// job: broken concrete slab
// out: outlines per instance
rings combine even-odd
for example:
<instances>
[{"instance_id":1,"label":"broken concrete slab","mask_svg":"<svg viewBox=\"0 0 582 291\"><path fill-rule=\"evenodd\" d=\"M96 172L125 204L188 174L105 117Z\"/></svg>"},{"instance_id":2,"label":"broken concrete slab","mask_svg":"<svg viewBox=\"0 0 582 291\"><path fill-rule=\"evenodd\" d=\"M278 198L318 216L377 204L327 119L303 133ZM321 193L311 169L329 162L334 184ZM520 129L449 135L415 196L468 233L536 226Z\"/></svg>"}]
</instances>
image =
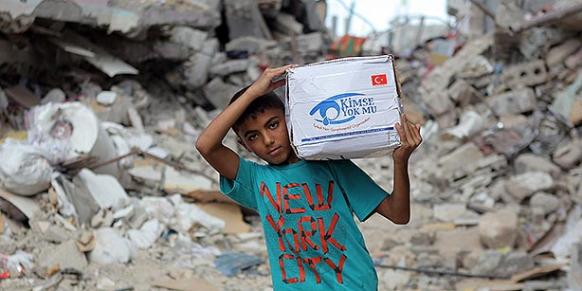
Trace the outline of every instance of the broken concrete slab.
<instances>
[{"instance_id":1,"label":"broken concrete slab","mask_svg":"<svg viewBox=\"0 0 582 291\"><path fill-rule=\"evenodd\" d=\"M480 239L484 246L494 249L506 247L512 248L516 242L518 225L518 216L512 209L504 209L496 212L487 213L482 216L479 223L479 227Z\"/></svg>"},{"instance_id":2,"label":"broken concrete slab","mask_svg":"<svg viewBox=\"0 0 582 291\"><path fill-rule=\"evenodd\" d=\"M60 245L42 250L38 260L38 266L42 269L41 273L45 275L52 270L58 270L73 269L82 272L87 268L88 264L86 257L78 248L74 240L70 240L60 244Z\"/></svg>"},{"instance_id":3,"label":"broken concrete slab","mask_svg":"<svg viewBox=\"0 0 582 291\"><path fill-rule=\"evenodd\" d=\"M555 164L550 160L535 154L526 153L519 156L515 159L514 164L515 169L518 174L535 171L549 173L552 177L557 178L563 171Z\"/></svg>"},{"instance_id":4,"label":"broken concrete slab","mask_svg":"<svg viewBox=\"0 0 582 291\"><path fill-rule=\"evenodd\" d=\"M467 211L465 203L446 203L444 204L435 204L433 207L433 216L437 219L441 221L448 222L452 222L463 215Z\"/></svg>"},{"instance_id":5,"label":"broken concrete slab","mask_svg":"<svg viewBox=\"0 0 582 291\"><path fill-rule=\"evenodd\" d=\"M246 59L242 59L240 60L231 60L224 62L223 63L212 67L210 71L212 75L222 76L226 76L234 73L247 71L247 70L250 65L250 60Z\"/></svg>"},{"instance_id":6,"label":"broken concrete slab","mask_svg":"<svg viewBox=\"0 0 582 291\"><path fill-rule=\"evenodd\" d=\"M27 217L24 219L29 219L33 217L37 212L42 212L37 200L28 197L24 197L8 192L1 188L0 189L0 198L1 198L7 201L16 208Z\"/></svg>"},{"instance_id":7,"label":"broken concrete slab","mask_svg":"<svg viewBox=\"0 0 582 291\"><path fill-rule=\"evenodd\" d=\"M184 75L186 79L186 85L190 88L195 89L200 88L205 85L208 79L208 75L212 62L212 55L201 53L195 53L184 66Z\"/></svg>"},{"instance_id":8,"label":"broken concrete slab","mask_svg":"<svg viewBox=\"0 0 582 291\"><path fill-rule=\"evenodd\" d=\"M226 16L226 20L229 30L229 39L233 39L241 37L254 37L266 39L272 39L272 37L263 18L262 14L261 14L256 1L252 0L226 0L224 3L224 9Z\"/></svg>"},{"instance_id":9,"label":"broken concrete slab","mask_svg":"<svg viewBox=\"0 0 582 291\"><path fill-rule=\"evenodd\" d=\"M471 171L475 168L475 163L484 157L484 156L476 145L472 143L466 143L458 148L452 152L440 158L436 164L440 167L439 171L443 173L443 175L448 175L457 171Z\"/></svg>"},{"instance_id":10,"label":"broken concrete slab","mask_svg":"<svg viewBox=\"0 0 582 291\"><path fill-rule=\"evenodd\" d=\"M66 94L59 88L53 88L55 89L51 89L43 98L42 97L41 104L54 103L61 103L65 102L66 98Z\"/></svg>"},{"instance_id":11,"label":"broken concrete slab","mask_svg":"<svg viewBox=\"0 0 582 291\"><path fill-rule=\"evenodd\" d=\"M509 92L503 93L489 97L486 101L494 112L495 114L500 115L509 115L523 113L532 111L536 108L537 104L535 93L532 88L525 88L521 89L515 90Z\"/></svg>"},{"instance_id":12,"label":"broken concrete slab","mask_svg":"<svg viewBox=\"0 0 582 291\"><path fill-rule=\"evenodd\" d=\"M451 86L448 90L448 93L452 101L458 104L462 107L466 106L471 103L481 101L482 97L480 93L467 82L462 79L457 79Z\"/></svg>"},{"instance_id":13,"label":"broken concrete slab","mask_svg":"<svg viewBox=\"0 0 582 291\"><path fill-rule=\"evenodd\" d=\"M571 55L579 49L582 45L582 41L577 39L573 38L568 40L562 44L552 48L548 53L546 57L546 64L550 67L563 63L566 58Z\"/></svg>"},{"instance_id":14,"label":"broken concrete slab","mask_svg":"<svg viewBox=\"0 0 582 291\"><path fill-rule=\"evenodd\" d=\"M95 231L96 244L94 249L89 254L89 260L93 263L101 264L122 263L127 263L132 257L133 252L131 242L123 237L113 228L102 228Z\"/></svg>"},{"instance_id":15,"label":"broken concrete slab","mask_svg":"<svg viewBox=\"0 0 582 291\"><path fill-rule=\"evenodd\" d=\"M230 52L239 51L245 51L249 54L252 54L267 50L267 49L275 47L277 44L277 42L258 38L254 37L238 37L240 38L231 39L231 41L226 44L226 51L232 51Z\"/></svg>"},{"instance_id":16,"label":"broken concrete slab","mask_svg":"<svg viewBox=\"0 0 582 291\"><path fill-rule=\"evenodd\" d=\"M286 13L279 13L275 20L275 26L274 24L275 29L284 34L288 35L292 35L294 34L298 35L302 34L303 30L303 25L297 21L296 21L294 16Z\"/></svg>"},{"instance_id":17,"label":"broken concrete slab","mask_svg":"<svg viewBox=\"0 0 582 291\"><path fill-rule=\"evenodd\" d=\"M31 196L48 189L50 183L53 170L49 162L44 156L46 154L43 149L26 143L17 142L10 139L2 144L0 144L0 155L2 158L2 163L0 163L0 186L13 193L26 196Z\"/></svg>"},{"instance_id":18,"label":"broken concrete slab","mask_svg":"<svg viewBox=\"0 0 582 291\"><path fill-rule=\"evenodd\" d=\"M554 180L548 173L542 172L526 172L512 177L506 185L506 189L517 201L521 201L530 196L536 192L540 191L549 190L554 186Z\"/></svg>"},{"instance_id":19,"label":"broken concrete slab","mask_svg":"<svg viewBox=\"0 0 582 291\"><path fill-rule=\"evenodd\" d=\"M204 92L206 97L211 103L216 108L225 108L228 104L233 95L241 89L237 86L231 85L224 82L219 78L213 78L204 88Z\"/></svg>"},{"instance_id":20,"label":"broken concrete slab","mask_svg":"<svg viewBox=\"0 0 582 291\"><path fill-rule=\"evenodd\" d=\"M530 202L530 207L534 208L538 208L542 210L544 215L550 214L560 208L560 200L555 196L551 194L543 192L538 192L531 197Z\"/></svg>"},{"instance_id":21,"label":"broken concrete slab","mask_svg":"<svg viewBox=\"0 0 582 291\"><path fill-rule=\"evenodd\" d=\"M552 158L554 162L564 169L571 169L577 166L582 160L582 140L573 140L562 146L561 146L553 153Z\"/></svg>"},{"instance_id":22,"label":"broken concrete slab","mask_svg":"<svg viewBox=\"0 0 582 291\"><path fill-rule=\"evenodd\" d=\"M77 177L81 183L85 186L93 198L102 209L109 208L117 209L122 207L129 201L129 197L117 179L108 175L98 175L87 169L82 169L79 173Z\"/></svg>"},{"instance_id":23,"label":"broken concrete slab","mask_svg":"<svg viewBox=\"0 0 582 291\"><path fill-rule=\"evenodd\" d=\"M147 249L151 247L160 236L164 229L160 223L157 219L153 219L144 223L144 224L139 230L133 229L127 232L129 239L137 248L142 249Z\"/></svg>"},{"instance_id":24,"label":"broken concrete slab","mask_svg":"<svg viewBox=\"0 0 582 291\"><path fill-rule=\"evenodd\" d=\"M171 33L171 38L170 36L171 41L184 45L188 47L197 51L203 50L202 49L205 41L208 35L206 31L199 30L184 26L180 26L172 28Z\"/></svg>"},{"instance_id":25,"label":"broken concrete slab","mask_svg":"<svg viewBox=\"0 0 582 291\"><path fill-rule=\"evenodd\" d=\"M497 87L497 90L503 90L506 88L510 88L513 90L520 87L529 86L533 86L538 85L544 83L548 81L549 76L547 71L545 62L543 60L539 60L528 63L524 63L517 65L512 66L505 69L501 77L504 86Z\"/></svg>"}]
</instances>

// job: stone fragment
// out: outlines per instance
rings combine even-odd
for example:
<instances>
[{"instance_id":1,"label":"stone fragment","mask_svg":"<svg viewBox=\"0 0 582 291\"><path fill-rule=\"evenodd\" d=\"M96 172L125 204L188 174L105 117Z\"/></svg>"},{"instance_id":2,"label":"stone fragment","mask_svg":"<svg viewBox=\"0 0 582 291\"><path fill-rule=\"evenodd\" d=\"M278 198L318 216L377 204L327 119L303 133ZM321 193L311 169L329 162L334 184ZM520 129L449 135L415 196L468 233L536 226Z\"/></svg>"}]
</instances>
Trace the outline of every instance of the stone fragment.
<instances>
[{"instance_id":1,"label":"stone fragment","mask_svg":"<svg viewBox=\"0 0 582 291\"><path fill-rule=\"evenodd\" d=\"M478 261L472 269L471 272L475 274L488 275L494 275L498 267L501 263L503 259L503 254L492 250L488 250L480 254Z\"/></svg>"},{"instance_id":2,"label":"stone fragment","mask_svg":"<svg viewBox=\"0 0 582 291\"><path fill-rule=\"evenodd\" d=\"M213 79L204 87L204 91L205 95L208 100L213 105L217 108L225 108L232 97L240 88L236 86L225 83L218 77Z\"/></svg>"},{"instance_id":3,"label":"stone fragment","mask_svg":"<svg viewBox=\"0 0 582 291\"><path fill-rule=\"evenodd\" d=\"M529 153L525 153L517 157L514 162L514 166L517 173L520 174L533 171L544 172L549 174L556 179L562 172L560 168L555 164L550 161L550 160L534 154Z\"/></svg>"},{"instance_id":4,"label":"stone fragment","mask_svg":"<svg viewBox=\"0 0 582 291\"><path fill-rule=\"evenodd\" d=\"M61 103L65 102L66 98L66 94L60 89L58 88L54 88L47 93L41 101L41 104L46 104L51 102L54 103Z\"/></svg>"},{"instance_id":5,"label":"stone fragment","mask_svg":"<svg viewBox=\"0 0 582 291\"><path fill-rule=\"evenodd\" d=\"M197 51L201 50L204 44L208 34L207 32L199 30L184 26L177 26L172 29L171 34L171 38L170 38L173 42L181 44L193 49Z\"/></svg>"},{"instance_id":6,"label":"stone fragment","mask_svg":"<svg viewBox=\"0 0 582 291\"><path fill-rule=\"evenodd\" d=\"M554 180L548 173L540 172L525 172L525 173L517 175L509 179L508 183L506 185L506 189L513 197L519 201L521 201L526 198L537 192L551 189L554 185Z\"/></svg>"},{"instance_id":7,"label":"stone fragment","mask_svg":"<svg viewBox=\"0 0 582 291\"><path fill-rule=\"evenodd\" d=\"M538 208L543 210L543 214L546 215L555 211L560 207L560 200L555 196L548 193L542 192L538 192L531 197L530 202L530 207L534 208Z\"/></svg>"},{"instance_id":8,"label":"stone fragment","mask_svg":"<svg viewBox=\"0 0 582 291\"><path fill-rule=\"evenodd\" d=\"M83 272L88 264L85 256L78 248L74 240L70 240L65 242L64 242L57 246L43 249L38 259L39 265L43 273L53 270L57 270L72 269Z\"/></svg>"},{"instance_id":9,"label":"stone fragment","mask_svg":"<svg viewBox=\"0 0 582 291\"><path fill-rule=\"evenodd\" d=\"M499 94L488 98L487 102L494 112L499 115L507 115L523 113L532 111L536 108L537 102L534 90L530 88L524 88Z\"/></svg>"},{"instance_id":10,"label":"stone fragment","mask_svg":"<svg viewBox=\"0 0 582 291\"><path fill-rule=\"evenodd\" d=\"M423 99L427 106L430 113L436 116L441 115L453 109L454 105L450 98L444 93L440 92L431 92L428 94L423 95Z\"/></svg>"},{"instance_id":11,"label":"stone fragment","mask_svg":"<svg viewBox=\"0 0 582 291\"><path fill-rule=\"evenodd\" d=\"M433 244L435 240L435 236L434 233L420 232L416 232L418 233L413 234L411 238L410 239L410 243L414 245L429 246Z\"/></svg>"},{"instance_id":12,"label":"stone fragment","mask_svg":"<svg viewBox=\"0 0 582 291\"><path fill-rule=\"evenodd\" d=\"M481 217L479 224L480 241L488 248L494 249L506 247L513 247L516 241L518 224L518 218L516 213L509 209L505 209L485 214Z\"/></svg>"},{"instance_id":13,"label":"stone fragment","mask_svg":"<svg viewBox=\"0 0 582 291\"><path fill-rule=\"evenodd\" d=\"M562 63L567 57L571 55L575 52L582 46L582 42L575 38L571 38L562 44L552 48L548 53L546 57L547 66L551 67Z\"/></svg>"},{"instance_id":14,"label":"stone fragment","mask_svg":"<svg viewBox=\"0 0 582 291\"><path fill-rule=\"evenodd\" d=\"M313 32L315 33L303 34L297 36L297 50L301 53L305 54L310 53L320 53L324 49L323 34L319 32Z\"/></svg>"},{"instance_id":15,"label":"stone fragment","mask_svg":"<svg viewBox=\"0 0 582 291\"><path fill-rule=\"evenodd\" d=\"M452 222L456 219L462 216L467 210L465 204L457 203L448 203L444 204L435 204L433 207L433 215L436 219L447 222Z\"/></svg>"},{"instance_id":16,"label":"stone fragment","mask_svg":"<svg viewBox=\"0 0 582 291\"><path fill-rule=\"evenodd\" d=\"M249 36L268 39L272 38L259 9L256 1L252 0L227 0L223 3L226 19L226 24L228 25L229 39L234 39L240 37Z\"/></svg>"},{"instance_id":17,"label":"stone fragment","mask_svg":"<svg viewBox=\"0 0 582 291\"><path fill-rule=\"evenodd\" d=\"M221 64L212 67L210 71L211 75L226 76L235 73L239 72L243 72L247 70L251 62L247 59L242 59L240 60L232 60L224 62Z\"/></svg>"},{"instance_id":18,"label":"stone fragment","mask_svg":"<svg viewBox=\"0 0 582 291\"><path fill-rule=\"evenodd\" d=\"M461 72L459 72L458 77L465 78L478 78L493 73L494 69L489 60L481 55L478 55L470 60L463 68Z\"/></svg>"},{"instance_id":19,"label":"stone fragment","mask_svg":"<svg viewBox=\"0 0 582 291\"><path fill-rule=\"evenodd\" d=\"M575 53L568 57L565 62L567 68L572 69L574 69L580 66L582 66L582 48Z\"/></svg>"},{"instance_id":20,"label":"stone fragment","mask_svg":"<svg viewBox=\"0 0 582 291\"><path fill-rule=\"evenodd\" d=\"M474 89L471 85L462 79L458 79L451 86L448 90L448 93L451 99L462 107L474 102L478 102L482 97L478 91Z\"/></svg>"},{"instance_id":21,"label":"stone fragment","mask_svg":"<svg viewBox=\"0 0 582 291\"><path fill-rule=\"evenodd\" d=\"M226 51L246 51L250 54L256 53L277 45L277 43L273 41L269 41L267 40L254 37L242 37L233 39L226 44Z\"/></svg>"},{"instance_id":22,"label":"stone fragment","mask_svg":"<svg viewBox=\"0 0 582 291\"><path fill-rule=\"evenodd\" d=\"M575 167L582 161L582 140L574 140L560 147L554 152L552 157L554 162L564 169L571 169Z\"/></svg>"},{"instance_id":23,"label":"stone fragment","mask_svg":"<svg viewBox=\"0 0 582 291\"><path fill-rule=\"evenodd\" d=\"M514 89L519 87L539 85L548 81L548 74L544 60L539 60L535 61L512 66L505 69L501 77L502 80L505 86L501 86L500 88L509 88Z\"/></svg>"},{"instance_id":24,"label":"stone fragment","mask_svg":"<svg viewBox=\"0 0 582 291\"><path fill-rule=\"evenodd\" d=\"M297 35L302 34L303 30L303 25L297 21L296 21L294 16L286 13L279 13L275 20L275 29L284 34L289 35L295 34Z\"/></svg>"},{"instance_id":25,"label":"stone fragment","mask_svg":"<svg viewBox=\"0 0 582 291\"><path fill-rule=\"evenodd\" d=\"M202 53L195 53L185 65L184 75L186 79L186 84L189 88L194 89L199 88L205 85L208 78L210 67L212 63L212 56Z\"/></svg>"},{"instance_id":26,"label":"stone fragment","mask_svg":"<svg viewBox=\"0 0 582 291\"><path fill-rule=\"evenodd\" d=\"M472 143L466 143L452 152L444 156L439 159L437 164L441 170L441 172L445 175L452 173L456 171L471 171L474 167L475 162L483 158L483 155L477 146Z\"/></svg>"},{"instance_id":27,"label":"stone fragment","mask_svg":"<svg viewBox=\"0 0 582 291\"><path fill-rule=\"evenodd\" d=\"M534 267L534 261L533 257L529 255L524 251L517 251L508 253L504 256L502 261L498 267L495 272L496 275L512 275L521 272L529 270Z\"/></svg>"},{"instance_id":28,"label":"stone fragment","mask_svg":"<svg viewBox=\"0 0 582 291\"><path fill-rule=\"evenodd\" d=\"M102 228L95 231L96 244L94 249L90 252L89 257L90 261L99 264L126 263L131 259L132 255L131 243L120 235L114 228Z\"/></svg>"}]
</instances>

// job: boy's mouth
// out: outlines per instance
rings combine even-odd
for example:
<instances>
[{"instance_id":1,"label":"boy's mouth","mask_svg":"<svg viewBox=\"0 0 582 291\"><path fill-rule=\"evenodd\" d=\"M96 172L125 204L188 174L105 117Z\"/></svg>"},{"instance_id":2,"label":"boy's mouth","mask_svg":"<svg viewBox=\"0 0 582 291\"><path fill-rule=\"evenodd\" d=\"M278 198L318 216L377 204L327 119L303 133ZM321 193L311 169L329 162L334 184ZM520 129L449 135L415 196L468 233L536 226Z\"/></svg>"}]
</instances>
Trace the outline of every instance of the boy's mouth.
<instances>
[{"instance_id":1,"label":"boy's mouth","mask_svg":"<svg viewBox=\"0 0 582 291\"><path fill-rule=\"evenodd\" d=\"M275 156L282 152L282 147L280 146L277 147L269 151L268 154L272 156Z\"/></svg>"}]
</instances>

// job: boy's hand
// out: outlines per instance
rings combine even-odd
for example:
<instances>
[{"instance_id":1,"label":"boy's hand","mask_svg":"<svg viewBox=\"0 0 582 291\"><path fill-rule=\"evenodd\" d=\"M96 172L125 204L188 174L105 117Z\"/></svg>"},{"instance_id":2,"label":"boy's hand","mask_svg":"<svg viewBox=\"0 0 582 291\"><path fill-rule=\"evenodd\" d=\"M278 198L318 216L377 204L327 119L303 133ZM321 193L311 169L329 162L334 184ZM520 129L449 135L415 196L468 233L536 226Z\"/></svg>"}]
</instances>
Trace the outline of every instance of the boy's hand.
<instances>
[{"instance_id":1,"label":"boy's hand","mask_svg":"<svg viewBox=\"0 0 582 291\"><path fill-rule=\"evenodd\" d=\"M266 94L284 85L286 81L284 79L273 82L273 78L274 79L282 75L288 69L296 65L286 65L286 66L275 68L267 68L257 80L247 89L246 93L255 98Z\"/></svg>"},{"instance_id":2,"label":"boy's hand","mask_svg":"<svg viewBox=\"0 0 582 291\"><path fill-rule=\"evenodd\" d=\"M420 128L421 128L419 124L414 124L408 121L405 114L402 114L400 122L396 124L396 129L400 137L401 145L393 151L393 158L396 163L406 163L413 152L422 142L422 138L420 134Z\"/></svg>"}]
</instances>

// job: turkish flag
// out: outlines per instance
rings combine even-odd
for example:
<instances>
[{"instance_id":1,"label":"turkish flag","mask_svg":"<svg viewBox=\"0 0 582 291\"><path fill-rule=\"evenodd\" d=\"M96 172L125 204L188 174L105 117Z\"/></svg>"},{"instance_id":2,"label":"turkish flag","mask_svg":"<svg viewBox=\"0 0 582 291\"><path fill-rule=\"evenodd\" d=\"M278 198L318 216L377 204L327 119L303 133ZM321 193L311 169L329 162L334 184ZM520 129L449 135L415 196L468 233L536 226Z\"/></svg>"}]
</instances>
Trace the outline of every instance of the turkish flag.
<instances>
[{"instance_id":1,"label":"turkish flag","mask_svg":"<svg viewBox=\"0 0 582 291\"><path fill-rule=\"evenodd\" d=\"M383 85L387 85L388 81L387 80L387 75L385 74L379 74L377 75L372 75L371 77L372 85L375 86Z\"/></svg>"}]
</instances>

